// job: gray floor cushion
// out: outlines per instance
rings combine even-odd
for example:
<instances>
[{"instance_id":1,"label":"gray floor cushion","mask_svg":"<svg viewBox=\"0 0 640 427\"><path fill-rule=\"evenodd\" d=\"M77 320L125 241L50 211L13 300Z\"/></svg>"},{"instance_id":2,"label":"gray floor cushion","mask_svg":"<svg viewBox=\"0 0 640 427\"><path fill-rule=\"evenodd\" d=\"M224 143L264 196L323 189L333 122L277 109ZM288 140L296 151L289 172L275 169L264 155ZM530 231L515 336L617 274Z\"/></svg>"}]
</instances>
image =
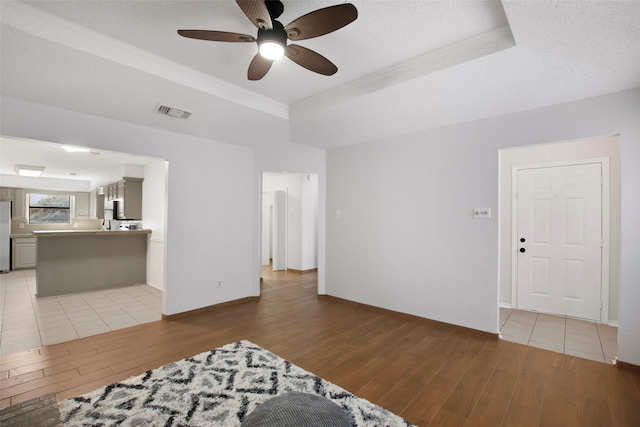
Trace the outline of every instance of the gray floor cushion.
<instances>
[{"instance_id":1,"label":"gray floor cushion","mask_svg":"<svg viewBox=\"0 0 640 427\"><path fill-rule=\"evenodd\" d=\"M352 427L349 413L339 406L324 397L312 394L297 392L290 392L267 400L246 416L241 424L242 427L340 427Z\"/></svg>"}]
</instances>

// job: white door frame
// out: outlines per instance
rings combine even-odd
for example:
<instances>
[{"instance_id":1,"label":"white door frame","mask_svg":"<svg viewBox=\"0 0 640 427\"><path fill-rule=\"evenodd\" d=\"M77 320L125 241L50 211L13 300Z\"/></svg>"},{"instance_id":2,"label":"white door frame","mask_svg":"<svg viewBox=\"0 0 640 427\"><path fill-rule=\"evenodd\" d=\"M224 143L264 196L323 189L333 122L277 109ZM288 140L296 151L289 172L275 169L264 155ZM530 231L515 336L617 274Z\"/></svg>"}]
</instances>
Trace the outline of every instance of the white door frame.
<instances>
[{"instance_id":1,"label":"white door frame","mask_svg":"<svg viewBox=\"0 0 640 427\"><path fill-rule=\"evenodd\" d=\"M587 164L600 164L602 172L602 244L601 261L602 265L601 274L601 301L602 305L600 323L609 324L609 288L610 266L610 166L608 157L595 158L553 162L518 165L512 167L512 237L511 247L512 277L511 306L517 309L518 277L518 265L517 261L518 255L518 205L517 201L518 175L519 170L563 166L569 166Z\"/></svg>"}]
</instances>

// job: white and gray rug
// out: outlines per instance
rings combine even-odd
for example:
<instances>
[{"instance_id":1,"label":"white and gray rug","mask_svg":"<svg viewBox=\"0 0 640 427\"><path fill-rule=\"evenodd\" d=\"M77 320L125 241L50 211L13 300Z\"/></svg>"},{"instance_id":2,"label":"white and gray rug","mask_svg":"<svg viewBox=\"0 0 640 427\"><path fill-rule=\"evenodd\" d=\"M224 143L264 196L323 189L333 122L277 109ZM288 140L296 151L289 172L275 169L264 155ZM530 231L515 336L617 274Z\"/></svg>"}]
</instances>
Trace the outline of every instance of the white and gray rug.
<instances>
[{"instance_id":1,"label":"white and gray rug","mask_svg":"<svg viewBox=\"0 0 640 427\"><path fill-rule=\"evenodd\" d=\"M247 414L251 413L257 406L271 398L292 391L304 392L325 397L348 411L353 426L410 426L405 420L386 410L294 365L274 354L248 341L240 341L170 364L118 383L112 384L80 397L75 398L59 403L63 425L68 426L239 426Z\"/></svg>"}]
</instances>

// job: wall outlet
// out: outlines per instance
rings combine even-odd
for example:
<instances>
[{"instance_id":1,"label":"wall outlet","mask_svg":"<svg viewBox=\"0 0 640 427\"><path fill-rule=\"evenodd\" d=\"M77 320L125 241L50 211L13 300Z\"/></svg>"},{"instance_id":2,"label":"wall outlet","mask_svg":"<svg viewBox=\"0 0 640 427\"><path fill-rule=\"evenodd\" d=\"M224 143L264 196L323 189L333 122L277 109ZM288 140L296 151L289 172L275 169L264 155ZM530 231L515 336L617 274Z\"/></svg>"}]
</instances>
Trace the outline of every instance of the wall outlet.
<instances>
[{"instance_id":1,"label":"wall outlet","mask_svg":"<svg viewBox=\"0 0 640 427\"><path fill-rule=\"evenodd\" d=\"M74 223L73 226L73 228L78 228L78 224L76 223Z\"/></svg>"},{"instance_id":2,"label":"wall outlet","mask_svg":"<svg viewBox=\"0 0 640 427\"><path fill-rule=\"evenodd\" d=\"M218 288L222 288L222 281L220 280L217 281L217 286Z\"/></svg>"},{"instance_id":3,"label":"wall outlet","mask_svg":"<svg viewBox=\"0 0 640 427\"><path fill-rule=\"evenodd\" d=\"M20 223L19 226L20 229L22 229L26 226L25 225L24 223Z\"/></svg>"},{"instance_id":4,"label":"wall outlet","mask_svg":"<svg viewBox=\"0 0 640 427\"><path fill-rule=\"evenodd\" d=\"M477 207L479 208L474 208L473 213L473 218L476 219L490 219L491 217L491 208L487 207Z\"/></svg>"}]
</instances>

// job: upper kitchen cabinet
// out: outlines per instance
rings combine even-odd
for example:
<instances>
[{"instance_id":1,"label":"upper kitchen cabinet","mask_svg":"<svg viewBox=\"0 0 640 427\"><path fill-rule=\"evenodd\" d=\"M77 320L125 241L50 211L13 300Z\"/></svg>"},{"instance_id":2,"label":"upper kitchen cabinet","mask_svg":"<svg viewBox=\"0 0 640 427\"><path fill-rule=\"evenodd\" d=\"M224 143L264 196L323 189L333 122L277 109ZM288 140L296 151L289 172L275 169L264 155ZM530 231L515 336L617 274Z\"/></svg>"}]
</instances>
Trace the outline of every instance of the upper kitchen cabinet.
<instances>
[{"instance_id":1,"label":"upper kitchen cabinet","mask_svg":"<svg viewBox=\"0 0 640 427\"><path fill-rule=\"evenodd\" d=\"M117 183L117 194L118 206L117 219L127 219L138 220L142 219L142 185L143 179L139 178L124 178L123 180Z\"/></svg>"},{"instance_id":2,"label":"upper kitchen cabinet","mask_svg":"<svg viewBox=\"0 0 640 427\"><path fill-rule=\"evenodd\" d=\"M12 199L12 195L11 188L1 187L0 188L0 201L11 201Z\"/></svg>"},{"instance_id":3,"label":"upper kitchen cabinet","mask_svg":"<svg viewBox=\"0 0 640 427\"><path fill-rule=\"evenodd\" d=\"M91 193L90 202L90 212L89 214L91 218L98 219L104 219L105 199L105 194L101 191L97 190Z\"/></svg>"},{"instance_id":4,"label":"upper kitchen cabinet","mask_svg":"<svg viewBox=\"0 0 640 427\"><path fill-rule=\"evenodd\" d=\"M26 204L26 193L24 189L20 188L13 188L12 218L21 219L21 220L26 218L26 210L25 212Z\"/></svg>"},{"instance_id":5,"label":"upper kitchen cabinet","mask_svg":"<svg viewBox=\"0 0 640 427\"><path fill-rule=\"evenodd\" d=\"M90 194L85 192L77 192L75 198L75 217L79 219L86 219L90 217Z\"/></svg>"}]
</instances>

